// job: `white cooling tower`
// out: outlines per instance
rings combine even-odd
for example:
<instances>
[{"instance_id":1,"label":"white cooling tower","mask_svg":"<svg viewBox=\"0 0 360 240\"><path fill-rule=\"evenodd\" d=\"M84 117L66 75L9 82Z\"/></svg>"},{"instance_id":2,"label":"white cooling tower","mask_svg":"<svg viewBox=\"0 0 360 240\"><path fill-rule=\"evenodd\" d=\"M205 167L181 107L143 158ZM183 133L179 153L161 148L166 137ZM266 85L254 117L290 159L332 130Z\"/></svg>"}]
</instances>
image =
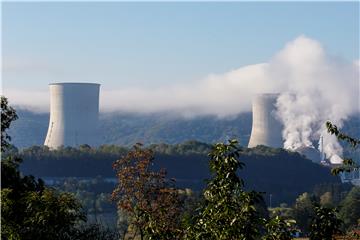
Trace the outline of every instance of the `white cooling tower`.
<instances>
[{"instance_id":1,"label":"white cooling tower","mask_svg":"<svg viewBox=\"0 0 360 240\"><path fill-rule=\"evenodd\" d=\"M260 94L255 96L253 100L252 109L253 115L252 113L253 118L252 129L250 139L248 146L249 148L254 147L258 145L263 145L271 147L279 148L283 147L283 142L282 133L283 127L280 121L276 117L276 101L279 95L280 94Z\"/></svg>"},{"instance_id":2,"label":"white cooling tower","mask_svg":"<svg viewBox=\"0 0 360 240\"><path fill-rule=\"evenodd\" d=\"M99 92L100 84L92 83L54 83L50 85L50 118L48 130L44 145L45 145L52 149L55 149L61 146L77 146L83 144L87 144L91 146L97 145L98 139L98 126L99 104Z\"/></svg>"}]
</instances>

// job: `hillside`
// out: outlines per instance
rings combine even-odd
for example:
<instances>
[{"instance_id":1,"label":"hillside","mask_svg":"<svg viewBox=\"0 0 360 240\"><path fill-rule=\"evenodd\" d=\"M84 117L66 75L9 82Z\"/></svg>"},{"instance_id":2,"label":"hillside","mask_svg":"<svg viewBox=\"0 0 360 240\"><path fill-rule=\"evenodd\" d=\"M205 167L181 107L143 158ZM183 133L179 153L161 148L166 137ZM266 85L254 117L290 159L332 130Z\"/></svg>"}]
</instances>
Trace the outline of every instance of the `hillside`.
<instances>
[{"instance_id":1,"label":"hillside","mask_svg":"<svg viewBox=\"0 0 360 240\"><path fill-rule=\"evenodd\" d=\"M100 114L101 142L103 144L116 144L129 146L137 142L141 142L145 144L162 143L170 143L168 144L180 143L191 139L204 142L212 143L224 140L230 138L238 138L242 146L247 144L251 130L251 113L245 113L229 118L224 118L220 119L214 116L207 116L187 119L175 115L162 113L154 114L114 113L112 114ZM45 139L48 126L49 117L49 113L35 113L17 108L17 112L19 119L14 122L9 132L12 137L12 143L19 148L23 148L43 144Z\"/></svg>"},{"instance_id":2,"label":"hillside","mask_svg":"<svg viewBox=\"0 0 360 240\"><path fill-rule=\"evenodd\" d=\"M331 183L339 183L339 178L331 175L329 169L313 163L299 154L286 151L282 149L274 149L262 146L251 149L244 148L240 158L246 165L245 169L239 172L240 176L246 180L246 187L271 194L272 194L274 203L291 202L300 194L306 191L311 191L317 184L333 182ZM74 148L65 148L55 151L49 151L47 148L35 146L21 151L20 154L24 161L22 165L22 171L26 174L32 174L39 177L81 177L92 178L97 176L101 176L107 178L115 178L115 174L111 167L113 162L125 154L128 149L124 147L109 145L105 145L97 149L87 147L83 146L78 149ZM207 153L210 149L210 145L203 143L193 141L175 145L151 145L156 152L155 161L155 168L165 168L170 178L175 178L179 187L187 187L196 190L201 190L205 184L204 180L210 177Z\"/></svg>"},{"instance_id":3,"label":"hillside","mask_svg":"<svg viewBox=\"0 0 360 240\"><path fill-rule=\"evenodd\" d=\"M99 115L102 135L100 136L102 144L116 144L129 146L137 142L141 142L145 144L163 143L174 144L190 140L195 140L203 142L211 143L223 141L229 138L237 138L242 146L246 146L248 142L251 131L252 119L251 112L239 114L230 118L218 118L214 116L206 116L186 119L178 116L163 113L151 114L117 113ZM43 144L47 130L49 118L49 114L45 113L36 113L17 108L19 119L14 122L9 132L12 137L12 143L19 148L23 148ZM354 116L344 123L343 131L356 137L360 138L360 116Z\"/></svg>"}]
</instances>

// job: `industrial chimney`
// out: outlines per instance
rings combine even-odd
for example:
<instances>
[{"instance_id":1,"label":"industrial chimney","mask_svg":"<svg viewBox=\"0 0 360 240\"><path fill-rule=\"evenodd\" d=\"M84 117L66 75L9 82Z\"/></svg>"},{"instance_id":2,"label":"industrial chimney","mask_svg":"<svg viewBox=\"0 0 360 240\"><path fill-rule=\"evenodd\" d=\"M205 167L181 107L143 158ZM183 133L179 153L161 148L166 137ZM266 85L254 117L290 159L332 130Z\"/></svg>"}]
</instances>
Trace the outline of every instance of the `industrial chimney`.
<instances>
[{"instance_id":1,"label":"industrial chimney","mask_svg":"<svg viewBox=\"0 0 360 240\"><path fill-rule=\"evenodd\" d=\"M97 145L97 140L98 136L97 132L98 128L99 102L99 92L100 84L92 83L54 83L50 85L50 118L48 130L44 145L45 145L52 149L55 149L61 146L77 146L82 144Z\"/></svg>"},{"instance_id":2,"label":"industrial chimney","mask_svg":"<svg viewBox=\"0 0 360 240\"><path fill-rule=\"evenodd\" d=\"M253 100L252 109L252 113L253 118L252 129L250 139L248 146L249 148L254 147L258 145L263 145L278 148L283 147L283 143L282 132L283 128L282 124L276 117L276 102L279 94L260 94L255 96Z\"/></svg>"}]
</instances>

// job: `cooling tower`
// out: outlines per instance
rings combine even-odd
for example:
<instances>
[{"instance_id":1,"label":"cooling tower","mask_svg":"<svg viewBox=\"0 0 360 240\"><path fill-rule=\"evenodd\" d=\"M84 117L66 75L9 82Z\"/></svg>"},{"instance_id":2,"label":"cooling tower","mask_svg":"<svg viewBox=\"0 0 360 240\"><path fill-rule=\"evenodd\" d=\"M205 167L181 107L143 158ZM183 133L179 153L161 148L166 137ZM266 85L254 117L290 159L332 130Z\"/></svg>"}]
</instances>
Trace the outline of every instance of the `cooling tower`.
<instances>
[{"instance_id":1,"label":"cooling tower","mask_svg":"<svg viewBox=\"0 0 360 240\"><path fill-rule=\"evenodd\" d=\"M252 106L253 118L252 129L250 139L248 146L249 148L254 147L258 145L263 145L276 148L283 147L282 130L283 128L281 122L275 118L276 110L276 101L279 94L260 94L255 96Z\"/></svg>"},{"instance_id":2,"label":"cooling tower","mask_svg":"<svg viewBox=\"0 0 360 240\"><path fill-rule=\"evenodd\" d=\"M95 83L54 83L50 85L50 118L48 130L44 145L45 145L52 149L55 149L61 146L77 146L83 144L87 144L91 146L97 145L98 139L98 126L99 104L99 91L100 85Z\"/></svg>"}]
</instances>

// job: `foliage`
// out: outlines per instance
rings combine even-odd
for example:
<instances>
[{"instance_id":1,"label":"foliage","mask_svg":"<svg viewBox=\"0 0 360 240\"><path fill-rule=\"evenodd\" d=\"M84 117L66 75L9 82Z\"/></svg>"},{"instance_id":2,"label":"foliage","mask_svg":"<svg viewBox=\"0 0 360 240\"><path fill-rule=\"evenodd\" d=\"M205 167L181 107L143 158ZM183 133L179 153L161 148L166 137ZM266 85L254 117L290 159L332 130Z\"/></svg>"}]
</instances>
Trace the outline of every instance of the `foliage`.
<instances>
[{"instance_id":1,"label":"foliage","mask_svg":"<svg viewBox=\"0 0 360 240\"><path fill-rule=\"evenodd\" d=\"M292 236L296 231L294 227L294 226L296 222L293 220L286 220L278 216L276 216L268 221L265 225L267 232L262 238L262 240L289 240L293 239Z\"/></svg>"},{"instance_id":2,"label":"foliage","mask_svg":"<svg viewBox=\"0 0 360 240\"><path fill-rule=\"evenodd\" d=\"M110 194L114 187L115 183L106 182L102 177L98 176L96 178L90 179L84 179L66 178L62 180L57 181L54 185L55 188L60 191L73 193L74 195L81 203L85 212L94 216L95 220L97 220L97 215L104 213L112 213L116 214L116 208L115 204L111 200L111 194Z\"/></svg>"},{"instance_id":3,"label":"foliage","mask_svg":"<svg viewBox=\"0 0 360 240\"><path fill-rule=\"evenodd\" d=\"M342 221L341 229L345 231L349 231L355 228L356 229L360 227L360 187L354 186L347 184L340 185L336 184L321 184L314 188L314 195L307 193L305 193L298 197L295 204L292 209L280 207L271 209L271 216L282 216L288 219L295 219L299 228L304 234L308 235L310 232L311 219L316 215L315 208L320 206L326 209L331 209L336 208L340 211L335 215Z\"/></svg>"},{"instance_id":4,"label":"foliage","mask_svg":"<svg viewBox=\"0 0 360 240\"><path fill-rule=\"evenodd\" d=\"M309 227L311 218L314 214L314 210L316 203L316 199L308 193L304 193L298 197L293 208L293 216L299 228L306 234L309 232Z\"/></svg>"},{"instance_id":5,"label":"foliage","mask_svg":"<svg viewBox=\"0 0 360 240\"><path fill-rule=\"evenodd\" d=\"M336 206L338 206L343 199L345 198L347 193L352 189L353 185L349 183L323 183L315 185L315 186L312 192L316 198L320 199L320 203L321 203L321 199L322 197L324 202L324 198L328 198L328 200L331 200L331 205Z\"/></svg>"},{"instance_id":6,"label":"foliage","mask_svg":"<svg viewBox=\"0 0 360 240\"><path fill-rule=\"evenodd\" d=\"M71 234L75 229L75 224L79 221L84 221L85 217L81 211L79 211L81 207L77 200L71 195L67 193L59 193L51 189L47 188L40 192L32 191L28 191L21 194L20 199L14 199L13 190L7 188L2 190L2 230L3 234L11 239L15 232L21 239L50 239L59 234Z\"/></svg>"},{"instance_id":7,"label":"foliage","mask_svg":"<svg viewBox=\"0 0 360 240\"><path fill-rule=\"evenodd\" d=\"M193 140L189 140L191 141L186 141L182 143L178 144L171 144L173 145L163 143L157 144L152 144L148 147L151 149L155 152L164 154L169 155L179 154L181 155L202 154L207 154L211 148L211 145L209 144Z\"/></svg>"},{"instance_id":8,"label":"foliage","mask_svg":"<svg viewBox=\"0 0 360 240\"><path fill-rule=\"evenodd\" d=\"M198 211L188 229L187 238L192 239L246 239L248 240L255 239L260 235L259 228L261 221L255 207L255 203L261 199L260 193L254 191L250 192L246 192L243 188L244 184L243 180L237 176L237 170L243 168L244 164L238 160L240 150L237 146L237 141L232 140L227 144L220 143L214 145L209 155L211 159L209 165L210 169L213 174L213 178L208 183L204 193L204 202Z\"/></svg>"},{"instance_id":9,"label":"foliage","mask_svg":"<svg viewBox=\"0 0 360 240\"><path fill-rule=\"evenodd\" d=\"M36 180L34 176L23 176L18 169L22 159L12 153L7 152L7 156L2 156L1 173L2 186L1 193L1 227L2 239L17 240L30 240L35 239L42 240L55 239L53 240L82 239L81 236L85 236L86 231L77 227L77 223L86 221L86 219L79 202L75 199L73 195L68 193L61 193L50 188L44 186L44 182L40 179ZM1 130L2 142L2 152L9 149L11 137L6 134L6 130L10 127L12 121L16 119L16 113L14 109L7 105L7 101L5 97L1 97L1 110L2 126ZM93 238L88 235L87 239L99 239L102 233L89 225L87 232L95 232L99 235L92 234Z\"/></svg>"},{"instance_id":10,"label":"foliage","mask_svg":"<svg viewBox=\"0 0 360 240\"><path fill-rule=\"evenodd\" d=\"M2 96L1 97L1 152L4 152L10 145L9 141L11 141L11 137L7 134L6 130L10 128L11 123L18 118L16 112L12 107L8 105L8 101L6 97Z\"/></svg>"},{"instance_id":11,"label":"foliage","mask_svg":"<svg viewBox=\"0 0 360 240\"><path fill-rule=\"evenodd\" d=\"M345 227L348 228L354 227L358 225L360 220L360 187L355 187L352 188L352 189L347 195L345 199L340 203L341 208L339 212L340 217L344 223Z\"/></svg>"},{"instance_id":12,"label":"foliage","mask_svg":"<svg viewBox=\"0 0 360 240\"><path fill-rule=\"evenodd\" d=\"M323 182L334 183L340 183L340 179L330 174L328 169L309 161L298 154L279 149L274 149L262 146L250 149L242 149L241 156L242 161L246 164L246 168L242 172L242 177L247 180L246 188L258 191L263 191L267 193L265 200L269 200L269 194L272 194L272 205L275 206L284 202L288 204L292 204L300 193L312 191L315 185ZM114 178L114 172L110 165L121 156L126 154L130 150L122 146L108 145L104 145L97 148L61 148L51 152L47 147L41 146L35 146L25 149L19 151L19 156L25 161L21 165L21 169L24 174L34 174L38 176L65 177L92 177L100 175L107 178ZM185 143L162 149L166 152L168 148L173 153L169 154L162 152L155 152L155 159L152 166L155 171L165 167L167 171L167 176L183 180L175 182L178 188L190 188L196 191L201 191L205 186L203 179L208 179L210 176L208 169L208 156L196 152L198 148L201 153L203 144L198 142L191 146ZM182 152L177 152L180 148Z\"/></svg>"},{"instance_id":13,"label":"foliage","mask_svg":"<svg viewBox=\"0 0 360 240\"><path fill-rule=\"evenodd\" d=\"M270 217L274 217L278 216L284 219L289 219L293 218L293 209L289 207L287 207L287 204L280 204L280 206L279 207L271 208L269 209L270 215Z\"/></svg>"},{"instance_id":14,"label":"foliage","mask_svg":"<svg viewBox=\"0 0 360 240\"><path fill-rule=\"evenodd\" d=\"M180 231L179 229L181 213L181 203L178 192L166 178L166 172L162 170L158 172L151 170L151 167L154 157L152 150L148 149L142 149L140 144L136 144L132 151L128 152L126 156L116 161L113 166L117 173L118 181L118 185L112 194L113 198L118 204L118 208L125 212L129 218L130 224L134 229L135 233L139 232L141 239L176 239Z\"/></svg>"},{"instance_id":15,"label":"foliage","mask_svg":"<svg viewBox=\"0 0 360 240\"><path fill-rule=\"evenodd\" d=\"M360 240L360 232L358 231L350 231L350 233L349 231L343 239L346 240Z\"/></svg>"},{"instance_id":16,"label":"foliage","mask_svg":"<svg viewBox=\"0 0 360 240\"><path fill-rule=\"evenodd\" d=\"M319 206L314 207L314 215L311 221L310 230L310 235L309 233L310 240L330 240L335 239L335 235L341 233L341 226L342 222L337 217L337 213L336 209Z\"/></svg>"},{"instance_id":17,"label":"foliage","mask_svg":"<svg viewBox=\"0 0 360 240\"><path fill-rule=\"evenodd\" d=\"M336 125L332 124L331 122L327 121L326 124L327 129L330 134L334 135L340 140L347 142L354 149L356 149L360 143L360 139L357 139L350 136L341 132ZM349 158L345 158L344 160L343 158L343 162L342 166L336 167L332 169L332 174L337 175L342 172L350 172L360 167L353 159Z\"/></svg>"},{"instance_id":18,"label":"foliage","mask_svg":"<svg viewBox=\"0 0 360 240\"><path fill-rule=\"evenodd\" d=\"M326 126L327 128L329 133L335 135L339 140L343 140L347 142L353 147L355 148L356 147L360 144L360 140L352 137L348 135L343 133L339 130L337 126L328 121L326 122Z\"/></svg>"}]
</instances>

